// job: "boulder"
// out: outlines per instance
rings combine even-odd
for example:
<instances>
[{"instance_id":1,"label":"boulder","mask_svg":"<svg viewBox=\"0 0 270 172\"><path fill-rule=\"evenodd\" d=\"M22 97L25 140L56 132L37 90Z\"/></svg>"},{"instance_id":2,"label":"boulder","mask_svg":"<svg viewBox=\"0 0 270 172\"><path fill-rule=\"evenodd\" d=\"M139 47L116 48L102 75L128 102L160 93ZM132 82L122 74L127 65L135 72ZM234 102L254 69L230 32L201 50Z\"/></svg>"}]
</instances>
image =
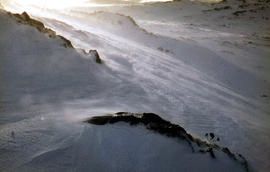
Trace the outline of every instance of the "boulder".
<instances>
[{"instance_id":1,"label":"boulder","mask_svg":"<svg viewBox=\"0 0 270 172\"><path fill-rule=\"evenodd\" d=\"M97 50L89 50L89 54L94 56L95 57L95 61L100 64L102 64L102 61L99 55Z\"/></svg>"}]
</instances>

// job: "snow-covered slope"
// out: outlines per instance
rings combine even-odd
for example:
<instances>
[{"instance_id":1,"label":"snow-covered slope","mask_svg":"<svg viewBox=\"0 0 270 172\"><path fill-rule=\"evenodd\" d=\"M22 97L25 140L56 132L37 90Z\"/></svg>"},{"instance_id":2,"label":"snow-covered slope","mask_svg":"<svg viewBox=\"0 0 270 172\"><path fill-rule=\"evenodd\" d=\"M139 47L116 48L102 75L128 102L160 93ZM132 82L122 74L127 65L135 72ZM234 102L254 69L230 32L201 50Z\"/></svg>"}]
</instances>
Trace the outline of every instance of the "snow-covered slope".
<instances>
[{"instance_id":1,"label":"snow-covered slope","mask_svg":"<svg viewBox=\"0 0 270 172\"><path fill-rule=\"evenodd\" d=\"M31 139L44 137L43 144L34 148L42 153L45 148L49 150L55 149L48 145L58 145L54 148L58 151L59 139L68 137L64 144L70 145L74 135L82 132L82 126L74 123L92 115L100 115L120 111L143 112L153 112L159 114L164 118L180 124L185 127L188 131L201 138L208 132L213 132L221 138L219 145L230 147L233 152L238 152L244 155L253 169L266 172L269 168L269 142L270 136L269 119L269 44L266 20L264 11L256 13L248 12L246 17L232 15L237 9L238 4L227 10L206 10L222 7L222 4L213 5L194 2L185 1L169 3L128 6L73 8L66 10L53 10L34 8L26 8L31 15L71 41L76 50L63 47L61 38L47 39L45 44L51 48L46 48L36 40L21 44L25 39L25 25L10 32L19 34L13 51L8 51L13 45L9 35L2 31L9 29L1 24L1 32L4 36L1 43L5 51L0 51L7 57L14 57L18 62L4 61L9 62L3 70L1 77L7 81L2 87L5 92L2 104L4 111L1 116L3 141L8 144L14 133L19 132L23 137L23 143L31 143ZM97 49L104 63L100 65L95 63L93 58L85 54L81 50ZM35 56L45 57L49 56L49 61L38 61ZM0 22L10 24L15 28L16 24L5 18ZM9 149L4 146L3 150L13 150L20 143ZM39 39L39 32L35 29L34 36ZM26 64L20 57L26 55ZM7 151L4 160L12 154ZM255 19L248 21L251 13ZM66 158L71 157L72 151L67 154ZM29 147L29 157L33 156ZM257 26L251 23L258 22ZM17 162L24 164L23 160ZM51 53L39 53L45 51ZM57 165L62 166L60 161ZM41 163L40 167L46 166ZM36 124L39 119L41 123ZM51 130L47 128L53 126ZM57 43L58 47L52 41Z\"/></svg>"},{"instance_id":2,"label":"snow-covered slope","mask_svg":"<svg viewBox=\"0 0 270 172\"><path fill-rule=\"evenodd\" d=\"M63 38L49 33L42 33L35 27L19 23L33 23L24 13L19 18L19 22L14 19L18 18L1 11L0 16L0 23L1 38L0 42L1 52L1 110L0 151L1 155L0 162L0 171L120 171L172 171L187 170L196 171L201 170L205 171L229 168L232 171L246 171L245 167L221 151L215 151L216 159L207 154L193 153L186 141L179 141L147 131L141 127L132 127L120 124L115 127L110 126L106 127L88 126L70 119L78 113L69 111L61 104L65 102L78 100L87 97L88 101L95 101L94 97L103 91L107 91L116 83L105 65L100 65L83 53L77 51L71 47L67 47ZM105 99L99 95L97 98ZM105 104L102 108L106 108Z\"/></svg>"}]
</instances>

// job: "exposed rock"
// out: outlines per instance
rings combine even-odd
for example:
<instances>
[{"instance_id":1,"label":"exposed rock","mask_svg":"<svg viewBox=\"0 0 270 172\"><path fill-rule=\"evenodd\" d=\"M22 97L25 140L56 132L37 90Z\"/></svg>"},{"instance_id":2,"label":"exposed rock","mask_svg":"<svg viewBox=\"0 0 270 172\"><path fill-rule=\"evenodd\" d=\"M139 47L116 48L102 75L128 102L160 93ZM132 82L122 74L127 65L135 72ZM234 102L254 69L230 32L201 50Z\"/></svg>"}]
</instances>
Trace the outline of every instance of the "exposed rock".
<instances>
[{"instance_id":1,"label":"exposed rock","mask_svg":"<svg viewBox=\"0 0 270 172\"><path fill-rule=\"evenodd\" d=\"M64 41L64 45L63 43L64 47L68 48L67 47L73 48L73 46L71 42L71 41L60 35L57 36Z\"/></svg>"},{"instance_id":2,"label":"exposed rock","mask_svg":"<svg viewBox=\"0 0 270 172\"><path fill-rule=\"evenodd\" d=\"M220 141L220 138L215 136L216 135L212 132L208 133L205 133L205 136L208 141L212 143ZM210 137L210 138L209 139L209 137Z\"/></svg>"},{"instance_id":3,"label":"exposed rock","mask_svg":"<svg viewBox=\"0 0 270 172\"><path fill-rule=\"evenodd\" d=\"M94 56L95 57L95 61L100 64L102 64L102 61L99 55L97 50L89 50L89 54Z\"/></svg>"},{"instance_id":4,"label":"exposed rock","mask_svg":"<svg viewBox=\"0 0 270 172\"><path fill-rule=\"evenodd\" d=\"M200 148L197 152L205 153L209 153L212 158L216 158L214 150L221 151L228 155L229 157L243 165L246 171L249 171L248 164L246 160L242 155L238 154L233 154L229 149L225 147L221 147L216 144L206 142L194 137L188 133L186 131L184 128L176 124L170 122L153 113L145 113L139 114L127 112L118 112L118 113L101 116L95 116L85 121L86 122L92 124L98 125L113 124L119 122L126 122L132 125L137 125L142 124L146 126L146 129L171 137L177 138L186 141L191 148L194 153L196 151L194 147L194 143ZM205 136L209 135L212 139L215 137L214 133L206 133Z\"/></svg>"},{"instance_id":5,"label":"exposed rock","mask_svg":"<svg viewBox=\"0 0 270 172\"><path fill-rule=\"evenodd\" d=\"M209 133L209 134L212 140L213 139L214 139L215 136L214 133Z\"/></svg>"},{"instance_id":6,"label":"exposed rock","mask_svg":"<svg viewBox=\"0 0 270 172\"><path fill-rule=\"evenodd\" d=\"M238 16L241 14L248 12L246 10L242 10L240 11L235 11L233 14L233 15Z\"/></svg>"},{"instance_id":7,"label":"exposed rock","mask_svg":"<svg viewBox=\"0 0 270 172\"><path fill-rule=\"evenodd\" d=\"M17 22L23 24L27 24L34 27L41 32L46 34L50 37L53 38L57 37L63 40L64 42L63 46L67 48L67 47L72 48L73 48L72 42L62 36L56 34L56 32L50 29L46 28L42 22L35 20L31 18L30 17L26 12L24 12L21 14L15 14L8 12L9 15L15 18Z\"/></svg>"},{"instance_id":8,"label":"exposed rock","mask_svg":"<svg viewBox=\"0 0 270 172\"><path fill-rule=\"evenodd\" d=\"M202 10L205 12L212 11L216 11L225 10L232 9L232 7L230 6L225 6L221 7L217 7L213 9L206 10Z\"/></svg>"},{"instance_id":9,"label":"exposed rock","mask_svg":"<svg viewBox=\"0 0 270 172\"><path fill-rule=\"evenodd\" d=\"M213 147L209 147L205 149L199 149L199 151L197 152L202 153L210 153L208 154L212 157L211 158L215 159L216 157L214 153L214 148Z\"/></svg>"},{"instance_id":10,"label":"exposed rock","mask_svg":"<svg viewBox=\"0 0 270 172\"><path fill-rule=\"evenodd\" d=\"M216 7L212 9L204 10L203 11L203 12L207 12L224 10L228 10L233 9L234 11L232 14L236 16L241 16L241 14L248 13L256 13L259 11L264 11L269 8L270 8L269 1L270 3L270 0L255 0L251 1L241 0L236 0L239 2L228 0L230 1L224 2L226 1L221 1L216 3L212 3L211 5ZM233 4L236 3L235 5ZM266 17L265 15L264 17Z\"/></svg>"},{"instance_id":11,"label":"exposed rock","mask_svg":"<svg viewBox=\"0 0 270 172\"><path fill-rule=\"evenodd\" d=\"M170 122L163 119L157 115L153 113L134 114L132 113L123 112L119 112L113 115L93 117L86 122L98 125L103 125L108 123L112 124L114 123L121 122L120 121L129 123L132 125L138 124L140 123L144 124L147 128L147 129L156 131L162 134L164 134L170 136L185 138L190 141L194 139L191 137L186 136L189 135L183 128L178 125L170 123Z\"/></svg>"}]
</instances>

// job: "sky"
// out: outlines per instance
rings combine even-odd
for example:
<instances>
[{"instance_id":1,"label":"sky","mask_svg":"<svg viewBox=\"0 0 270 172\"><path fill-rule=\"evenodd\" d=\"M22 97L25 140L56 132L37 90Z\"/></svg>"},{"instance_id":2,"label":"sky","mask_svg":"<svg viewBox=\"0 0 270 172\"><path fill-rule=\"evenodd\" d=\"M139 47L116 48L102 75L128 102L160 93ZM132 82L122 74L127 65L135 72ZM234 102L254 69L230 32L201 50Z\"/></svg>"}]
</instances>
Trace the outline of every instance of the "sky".
<instances>
[{"instance_id":1,"label":"sky","mask_svg":"<svg viewBox=\"0 0 270 172\"><path fill-rule=\"evenodd\" d=\"M65 8L74 6L91 5L96 6L94 5L101 6L99 5L118 4L131 4L138 3L153 2L168 1L172 1L170 0L37 0L0 0L1 3L5 5L6 4L15 4L19 5L26 6L32 5L37 6L44 8L48 8L57 9Z\"/></svg>"}]
</instances>

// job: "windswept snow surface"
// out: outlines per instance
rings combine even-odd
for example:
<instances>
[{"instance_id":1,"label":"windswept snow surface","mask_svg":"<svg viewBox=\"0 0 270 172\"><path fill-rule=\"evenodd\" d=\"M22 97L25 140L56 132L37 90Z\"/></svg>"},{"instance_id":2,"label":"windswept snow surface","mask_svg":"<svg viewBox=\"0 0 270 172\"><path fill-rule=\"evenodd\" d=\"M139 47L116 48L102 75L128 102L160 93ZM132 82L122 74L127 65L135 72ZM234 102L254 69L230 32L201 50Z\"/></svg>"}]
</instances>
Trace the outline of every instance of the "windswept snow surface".
<instances>
[{"instance_id":1,"label":"windswept snow surface","mask_svg":"<svg viewBox=\"0 0 270 172\"><path fill-rule=\"evenodd\" d=\"M240 153L246 157L252 170L257 171L268 171L270 167L270 129L269 125L270 119L269 99L270 93L269 25L262 19L249 19L253 16L234 17L233 10L227 11L202 12L214 8L211 4L185 1L169 3L125 6L97 7L80 7L58 10L40 8L11 6L5 8L14 12L21 12L25 10L33 17L45 23L46 26L69 39L78 50L61 48L61 40L46 38L36 30L24 25L19 26L5 15L1 13L0 28L1 66L0 134L1 168L5 170L11 166L17 167L47 169L57 168L64 171L66 167L72 167L74 159L92 158L85 149L97 154L101 152L102 146L95 149L86 146L104 142L104 148L109 150L119 144L131 144L134 149L138 148L121 128L85 126L77 122L90 116L120 111L143 112L153 112L162 115L165 119L178 123L191 133L203 139L205 132L213 132L222 139L219 144L229 147L232 151ZM150 134L154 141L149 142L161 147L151 149L148 155L155 157L155 153L164 148L164 142L174 149L172 141L165 141L163 137ZM93 58L82 53L79 49L97 49L104 63L100 65L95 63ZM150 140L139 129L124 127L124 129L138 134L138 144L143 144L143 140ZM166 160L166 156L174 159L181 158L169 150L163 160L149 161L154 166ZM105 155L99 155L99 158L110 165L116 164L113 169L121 168L121 160L109 162ZM144 156L137 153L131 157L126 167ZM125 137L132 141L107 139L110 134L118 138ZM74 164L83 167L87 166L86 161L78 162ZM91 166L102 167L96 158ZM145 164L141 160L136 167L139 171ZM126 157L127 153L119 151L120 157ZM263 11L255 16L265 15ZM102 139L93 141L92 137ZM141 149L148 150L147 145ZM56 161L61 158L67 161ZM148 169L155 170L153 166Z\"/></svg>"}]
</instances>

